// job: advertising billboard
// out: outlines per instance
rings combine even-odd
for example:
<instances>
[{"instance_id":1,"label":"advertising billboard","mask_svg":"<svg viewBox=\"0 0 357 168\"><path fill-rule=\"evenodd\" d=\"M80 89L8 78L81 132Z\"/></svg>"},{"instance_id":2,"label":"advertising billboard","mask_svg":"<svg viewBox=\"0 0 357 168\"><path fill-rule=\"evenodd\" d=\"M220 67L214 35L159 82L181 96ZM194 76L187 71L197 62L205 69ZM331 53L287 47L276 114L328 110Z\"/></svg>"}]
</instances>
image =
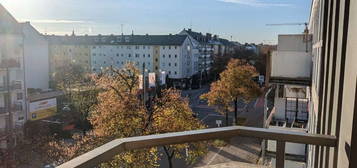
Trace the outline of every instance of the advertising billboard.
<instances>
[{"instance_id":1,"label":"advertising billboard","mask_svg":"<svg viewBox=\"0 0 357 168\"><path fill-rule=\"evenodd\" d=\"M154 73L149 73L149 87L155 87L156 83L156 74Z\"/></svg>"},{"instance_id":2,"label":"advertising billboard","mask_svg":"<svg viewBox=\"0 0 357 168\"><path fill-rule=\"evenodd\" d=\"M30 120L38 120L42 119L55 115L57 111L57 102L56 98L52 98L50 99L42 100L38 101L30 102L29 107L30 116Z\"/></svg>"}]
</instances>

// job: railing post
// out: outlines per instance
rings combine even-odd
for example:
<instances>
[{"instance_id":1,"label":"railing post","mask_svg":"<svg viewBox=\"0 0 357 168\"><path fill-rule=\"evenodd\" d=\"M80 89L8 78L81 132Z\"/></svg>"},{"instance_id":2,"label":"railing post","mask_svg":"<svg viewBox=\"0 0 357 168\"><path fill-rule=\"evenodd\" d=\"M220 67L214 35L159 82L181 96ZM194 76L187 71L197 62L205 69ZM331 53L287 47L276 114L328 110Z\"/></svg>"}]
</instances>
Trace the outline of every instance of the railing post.
<instances>
[{"instance_id":1,"label":"railing post","mask_svg":"<svg viewBox=\"0 0 357 168\"><path fill-rule=\"evenodd\" d=\"M277 141L276 157L276 168L284 168L285 156L285 141Z\"/></svg>"}]
</instances>

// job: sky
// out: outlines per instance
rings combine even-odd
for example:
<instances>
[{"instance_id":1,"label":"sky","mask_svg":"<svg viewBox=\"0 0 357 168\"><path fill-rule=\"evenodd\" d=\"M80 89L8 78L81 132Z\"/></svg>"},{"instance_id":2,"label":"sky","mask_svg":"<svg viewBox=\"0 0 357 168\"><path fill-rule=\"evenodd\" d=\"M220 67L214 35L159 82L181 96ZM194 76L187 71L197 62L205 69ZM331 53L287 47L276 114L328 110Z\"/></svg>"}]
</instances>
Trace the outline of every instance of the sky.
<instances>
[{"instance_id":1,"label":"sky","mask_svg":"<svg viewBox=\"0 0 357 168\"><path fill-rule=\"evenodd\" d=\"M42 33L61 35L67 34L71 34L72 30L77 34L81 35L86 34L94 35L99 34L121 34L122 30L124 34L161 34L178 33L186 27L198 32L216 34L221 37L243 43L247 42L262 43L277 43L278 34L302 33L305 26L268 26L265 24L296 23L308 22L310 12L311 0L0 0L0 2L19 22L29 21L36 29Z\"/></svg>"}]
</instances>

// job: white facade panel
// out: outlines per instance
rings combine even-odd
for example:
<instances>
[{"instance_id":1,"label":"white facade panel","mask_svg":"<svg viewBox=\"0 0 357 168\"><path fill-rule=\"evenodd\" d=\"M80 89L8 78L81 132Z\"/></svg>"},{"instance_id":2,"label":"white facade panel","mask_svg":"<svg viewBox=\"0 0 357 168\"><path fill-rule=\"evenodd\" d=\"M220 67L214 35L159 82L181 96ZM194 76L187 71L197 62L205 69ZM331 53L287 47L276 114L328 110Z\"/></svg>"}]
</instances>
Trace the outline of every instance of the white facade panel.
<instances>
[{"instance_id":1,"label":"white facade panel","mask_svg":"<svg viewBox=\"0 0 357 168\"><path fill-rule=\"evenodd\" d=\"M272 67L271 76L274 77L299 78L310 78L311 75L312 59L311 53L302 52L286 51L276 51L272 52Z\"/></svg>"}]
</instances>

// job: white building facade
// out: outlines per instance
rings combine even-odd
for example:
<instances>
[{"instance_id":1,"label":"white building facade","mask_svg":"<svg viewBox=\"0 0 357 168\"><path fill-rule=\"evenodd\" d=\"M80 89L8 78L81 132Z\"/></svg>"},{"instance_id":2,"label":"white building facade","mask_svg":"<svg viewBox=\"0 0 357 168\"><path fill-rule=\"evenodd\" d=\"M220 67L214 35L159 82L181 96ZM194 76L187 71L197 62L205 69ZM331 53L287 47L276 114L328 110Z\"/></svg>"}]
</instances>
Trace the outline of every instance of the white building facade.
<instances>
[{"instance_id":1,"label":"white building facade","mask_svg":"<svg viewBox=\"0 0 357 168\"><path fill-rule=\"evenodd\" d=\"M198 51L187 35L119 35L77 36L74 35L70 36L47 36L50 40L50 45L75 45L86 46L89 50L90 64L92 72L99 73L111 67L116 68L121 68L128 63L133 63L141 72L145 66L146 73L154 72L158 74L165 72L172 81L174 86L185 87L189 87L192 76L198 73Z\"/></svg>"}]
</instances>

